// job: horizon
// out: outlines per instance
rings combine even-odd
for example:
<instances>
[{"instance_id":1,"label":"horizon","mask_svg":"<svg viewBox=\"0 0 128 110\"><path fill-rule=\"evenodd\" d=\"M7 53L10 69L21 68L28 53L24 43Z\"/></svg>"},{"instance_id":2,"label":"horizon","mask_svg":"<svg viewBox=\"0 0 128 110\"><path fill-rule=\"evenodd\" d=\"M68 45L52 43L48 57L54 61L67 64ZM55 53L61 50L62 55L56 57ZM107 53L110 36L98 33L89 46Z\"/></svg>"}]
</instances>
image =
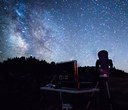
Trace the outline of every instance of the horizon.
<instances>
[{"instance_id":1,"label":"horizon","mask_svg":"<svg viewBox=\"0 0 128 110\"><path fill-rule=\"evenodd\" d=\"M47 60L41 59L37 59L36 57L30 56L29 57L21 56L22 57L17 57L11 58L5 59L7 60L0 61L0 63L4 63L4 62L8 61L8 59L12 59L11 60L15 59L19 58L17 59L25 58L25 60L29 59L30 58L35 58L33 59L40 61L38 62L42 61L45 61L50 64L52 64L52 62L53 62L56 64L64 63L68 62L75 61L77 62L77 60L71 60L63 61L55 62L54 61L48 62ZM84 68L82 67L88 67L86 68L91 67L96 67L92 65L82 65L84 66L78 65L78 63L77 64L78 69L80 67ZM128 72L125 71L121 69L117 68L114 66L113 67L114 69L119 70L125 73L128 73Z\"/></svg>"},{"instance_id":2,"label":"horizon","mask_svg":"<svg viewBox=\"0 0 128 110\"><path fill-rule=\"evenodd\" d=\"M3 61L9 58L19 57L23 56L27 57L32 56L40 60L45 60L48 62L60 62L73 60L77 60L78 66L95 66L95 63L98 58L97 53L101 50L107 50L109 54L109 58L112 59L114 67L124 71L128 73L128 54L127 50L128 46L128 13L127 15L128 9L128 0L114 0L110 1L106 0L53 0L55 1L47 0L30 0L32 1L26 0L2 0L0 3L1 5L0 10L0 31L1 35L0 40L0 61Z\"/></svg>"}]
</instances>

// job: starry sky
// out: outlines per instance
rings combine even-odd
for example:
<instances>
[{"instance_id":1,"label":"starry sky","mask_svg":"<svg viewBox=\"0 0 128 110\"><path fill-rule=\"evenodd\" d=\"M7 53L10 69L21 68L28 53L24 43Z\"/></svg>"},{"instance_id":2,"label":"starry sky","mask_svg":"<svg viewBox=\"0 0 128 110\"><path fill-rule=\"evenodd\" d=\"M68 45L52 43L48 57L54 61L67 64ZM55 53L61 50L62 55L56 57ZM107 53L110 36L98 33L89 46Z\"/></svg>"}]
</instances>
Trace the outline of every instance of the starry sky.
<instances>
[{"instance_id":1,"label":"starry sky","mask_svg":"<svg viewBox=\"0 0 128 110\"><path fill-rule=\"evenodd\" d=\"M114 66L118 69L125 70L123 71L128 72L128 0L0 0L0 61L6 60L8 58L18 57L25 56L27 57L32 56L38 58L36 59L45 60L48 62L54 61L57 62L73 60L77 60L78 66L95 66L95 63L98 57L97 56L98 51L104 49L109 52L109 58L113 60Z\"/></svg>"}]
</instances>

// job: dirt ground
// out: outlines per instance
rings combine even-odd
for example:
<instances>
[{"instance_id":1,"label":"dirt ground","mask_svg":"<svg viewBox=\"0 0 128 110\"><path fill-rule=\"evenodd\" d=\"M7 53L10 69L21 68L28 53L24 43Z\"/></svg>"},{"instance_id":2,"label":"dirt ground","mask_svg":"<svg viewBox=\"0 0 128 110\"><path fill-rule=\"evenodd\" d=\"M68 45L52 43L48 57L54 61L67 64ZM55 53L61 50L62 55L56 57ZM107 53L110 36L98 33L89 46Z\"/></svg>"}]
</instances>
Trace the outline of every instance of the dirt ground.
<instances>
[{"instance_id":1,"label":"dirt ground","mask_svg":"<svg viewBox=\"0 0 128 110\"><path fill-rule=\"evenodd\" d=\"M112 102L114 110L124 110L128 109L128 78L121 78L117 77L113 77L109 79L109 84L112 100Z\"/></svg>"}]
</instances>

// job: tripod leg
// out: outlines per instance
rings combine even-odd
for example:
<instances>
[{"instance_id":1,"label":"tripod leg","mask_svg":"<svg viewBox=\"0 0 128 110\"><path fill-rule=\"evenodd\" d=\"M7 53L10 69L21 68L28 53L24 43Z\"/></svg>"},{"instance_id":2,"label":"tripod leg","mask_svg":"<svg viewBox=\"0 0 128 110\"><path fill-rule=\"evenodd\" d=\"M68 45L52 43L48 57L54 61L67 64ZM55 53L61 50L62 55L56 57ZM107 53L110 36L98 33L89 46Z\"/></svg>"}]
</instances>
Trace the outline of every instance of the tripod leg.
<instances>
[{"instance_id":1,"label":"tripod leg","mask_svg":"<svg viewBox=\"0 0 128 110\"><path fill-rule=\"evenodd\" d=\"M108 82L106 80L106 85L108 98L110 107L110 110L113 110L111 99L111 97L109 87Z\"/></svg>"},{"instance_id":2,"label":"tripod leg","mask_svg":"<svg viewBox=\"0 0 128 110\"><path fill-rule=\"evenodd\" d=\"M93 95L94 97L95 92L92 92L91 97L90 95L91 98L88 102L86 106L86 110L88 110L90 106ZM95 88L97 88L99 84L99 80L96 84Z\"/></svg>"},{"instance_id":3,"label":"tripod leg","mask_svg":"<svg viewBox=\"0 0 128 110\"><path fill-rule=\"evenodd\" d=\"M108 84L108 82L106 82L107 91L108 95L108 98L111 99L110 92Z\"/></svg>"}]
</instances>

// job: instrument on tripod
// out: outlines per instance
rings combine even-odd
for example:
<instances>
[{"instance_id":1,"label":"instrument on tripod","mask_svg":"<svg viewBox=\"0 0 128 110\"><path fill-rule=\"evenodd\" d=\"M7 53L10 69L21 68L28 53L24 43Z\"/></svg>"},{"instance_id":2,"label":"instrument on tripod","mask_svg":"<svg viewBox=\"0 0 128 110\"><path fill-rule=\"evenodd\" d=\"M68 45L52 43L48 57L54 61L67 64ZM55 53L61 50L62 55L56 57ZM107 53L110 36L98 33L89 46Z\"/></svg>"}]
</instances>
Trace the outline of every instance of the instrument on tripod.
<instances>
[{"instance_id":1,"label":"instrument on tripod","mask_svg":"<svg viewBox=\"0 0 128 110\"><path fill-rule=\"evenodd\" d=\"M106 50L102 50L98 52L98 56L99 58L96 62L96 81L97 79L96 83L97 81L95 88L99 88L100 90L100 95L99 93L100 101L100 110L107 110L105 109L109 110L113 110L111 99L110 91L108 81L109 76L111 72L111 70L113 66L112 60L108 58L108 52ZM87 110L89 110L89 108L91 101L89 101L86 107ZM94 95L94 93L92 93L91 96L92 98Z\"/></svg>"}]
</instances>

